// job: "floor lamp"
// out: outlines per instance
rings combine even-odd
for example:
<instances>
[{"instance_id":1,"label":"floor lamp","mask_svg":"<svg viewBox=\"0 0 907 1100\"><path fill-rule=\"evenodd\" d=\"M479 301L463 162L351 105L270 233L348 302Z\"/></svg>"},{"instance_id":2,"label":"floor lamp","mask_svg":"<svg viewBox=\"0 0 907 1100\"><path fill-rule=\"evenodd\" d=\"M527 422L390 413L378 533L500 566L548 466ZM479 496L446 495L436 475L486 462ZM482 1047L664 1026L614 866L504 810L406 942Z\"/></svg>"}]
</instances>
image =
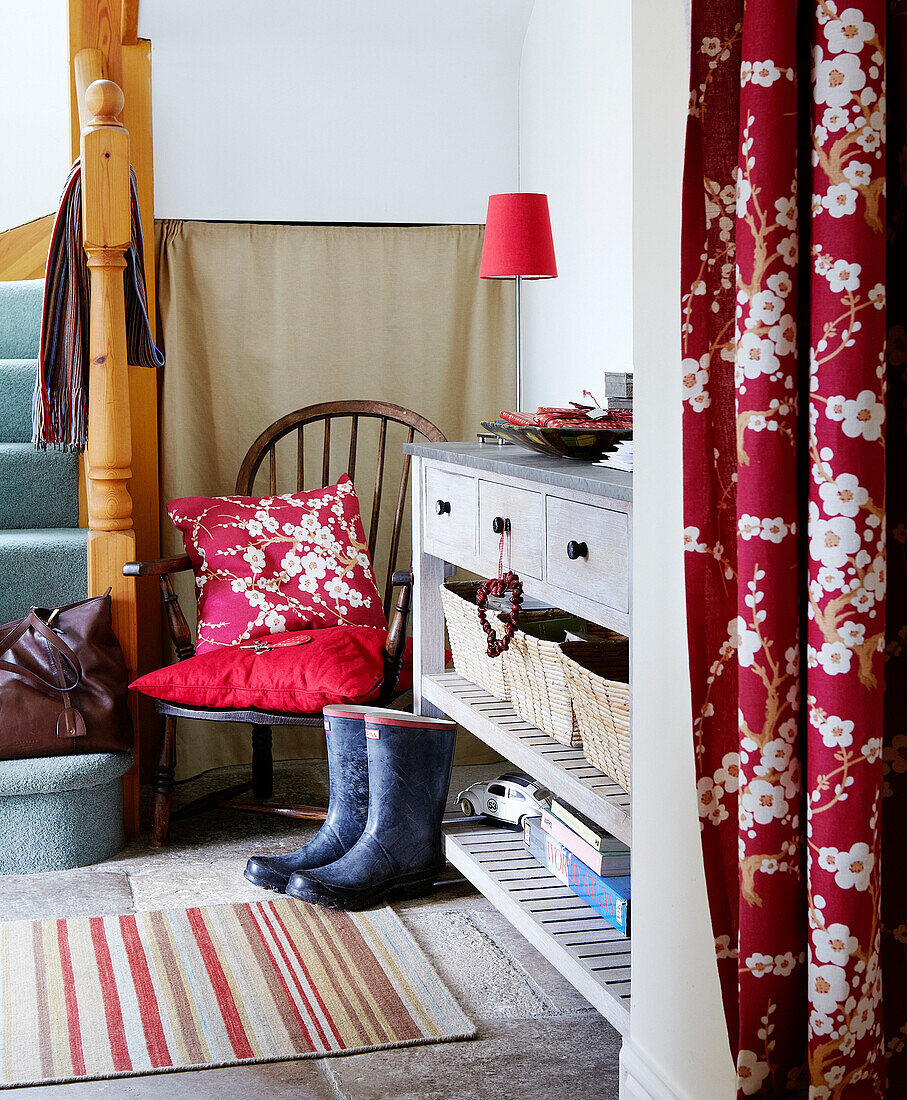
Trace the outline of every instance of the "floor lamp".
<instances>
[{"instance_id":1,"label":"floor lamp","mask_svg":"<svg viewBox=\"0 0 907 1100\"><path fill-rule=\"evenodd\" d=\"M546 194L528 193L491 194L488 202L480 277L490 279L512 279L515 283L516 368L516 408L522 410L523 391L521 341L521 284L523 279L544 279L558 277Z\"/></svg>"}]
</instances>

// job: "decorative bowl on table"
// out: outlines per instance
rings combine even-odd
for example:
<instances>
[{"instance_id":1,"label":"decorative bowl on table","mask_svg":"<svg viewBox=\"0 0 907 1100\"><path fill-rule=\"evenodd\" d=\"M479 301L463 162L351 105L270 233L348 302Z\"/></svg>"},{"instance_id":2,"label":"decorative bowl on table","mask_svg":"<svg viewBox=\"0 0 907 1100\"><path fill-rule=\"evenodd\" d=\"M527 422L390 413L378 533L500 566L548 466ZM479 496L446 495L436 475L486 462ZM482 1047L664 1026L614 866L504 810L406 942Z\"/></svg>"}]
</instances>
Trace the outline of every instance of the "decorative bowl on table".
<instances>
[{"instance_id":1,"label":"decorative bowl on table","mask_svg":"<svg viewBox=\"0 0 907 1100\"><path fill-rule=\"evenodd\" d=\"M596 460L614 450L619 441L632 438L632 431L611 429L559 428L532 426L518 426L499 419L495 421L482 422L482 427L504 440L535 452L550 456L563 457L589 461Z\"/></svg>"}]
</instances>

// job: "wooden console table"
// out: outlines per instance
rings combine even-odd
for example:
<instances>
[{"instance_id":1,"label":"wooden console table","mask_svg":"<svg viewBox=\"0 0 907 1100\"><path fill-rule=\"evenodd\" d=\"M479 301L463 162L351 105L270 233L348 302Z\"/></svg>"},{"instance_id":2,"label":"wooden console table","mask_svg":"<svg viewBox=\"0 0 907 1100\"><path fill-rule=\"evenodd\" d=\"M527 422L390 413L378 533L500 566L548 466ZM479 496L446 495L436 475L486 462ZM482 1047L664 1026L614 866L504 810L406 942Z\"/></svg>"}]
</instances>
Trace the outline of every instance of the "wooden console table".
<instances>
[{"instance_id":1,"label":"wooden console table","mask_svg":"<svg viewBox=\"0 0 907 1100\"><path fill-rule=\"evenodd\" d=\"M446 562L485 576L497 575L499 546L494 519L510 519L511 567L521 575L526 593L608 628L630 635L630 573L632 526L632 474L570 460L559 460L492 443L409 444L404 449L413 458L414 703L417 714L447 715L628 845L631 841L630 795L584 758L581 750L567 748L521 719L509 705L444 667L444 622L440 594ZM481 818L449 818L444 825L446 856L623 1035L629 1030L630 988L630 943L526 852L518 832Z\"/></svg>"}]
</instances>

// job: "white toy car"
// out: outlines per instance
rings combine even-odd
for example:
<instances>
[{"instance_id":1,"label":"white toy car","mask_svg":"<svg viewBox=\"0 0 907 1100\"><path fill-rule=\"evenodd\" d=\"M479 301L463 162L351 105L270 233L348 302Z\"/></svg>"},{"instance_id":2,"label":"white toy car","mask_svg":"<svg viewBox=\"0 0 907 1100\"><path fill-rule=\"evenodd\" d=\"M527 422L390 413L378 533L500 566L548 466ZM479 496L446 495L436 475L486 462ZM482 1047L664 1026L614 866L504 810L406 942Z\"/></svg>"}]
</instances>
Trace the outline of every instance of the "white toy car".
<instances>
[{"instance_id":1,"label":"white toy car","mask_svg":"<svg viewBox=\"0 0 907 1100\"><path fill-rule=\"evenodd\" d=\"M522 826L527 817L540 814L547 809L550 792L539 783L524 774L516 773L506 773L493 780L476 782L459 794L457 799L461 812L466 816L482 814L500 821Z\"/></svg>"}]
</instances>

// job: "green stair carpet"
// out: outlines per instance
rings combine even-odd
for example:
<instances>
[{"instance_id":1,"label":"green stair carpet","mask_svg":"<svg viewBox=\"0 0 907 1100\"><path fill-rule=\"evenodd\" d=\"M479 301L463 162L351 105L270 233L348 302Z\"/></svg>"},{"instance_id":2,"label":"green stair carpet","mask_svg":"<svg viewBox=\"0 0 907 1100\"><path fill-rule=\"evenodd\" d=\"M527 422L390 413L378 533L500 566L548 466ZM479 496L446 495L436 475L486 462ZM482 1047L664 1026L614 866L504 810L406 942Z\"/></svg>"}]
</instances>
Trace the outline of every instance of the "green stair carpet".
<instances>
[{"instance_id":1,"label":"green stair carpet","mask_svg":"<svg viewBox=\"0 0 907 1100\"><path fill-rule=\"evenodd\" d=\"M54 450L36 451L31 443L12 443L0 442L0 530L31 528L78 527L78 457L75 453Z\"/></svg>"},{"instance_id":2,"label":"green stair carpet","mask_svg":"<svg viewBox=\"0 0 907 1100\"><path fill-rule=\"evenodd\" d=\"M87 571L86 530L78 528L58 528L29 530L0 530L0 624L24 617L32 606L51 608L75 602L87 597Z\"/></svg>"},{"instance_id":3,"label":"green stair carpet","mask_svg":"<svg viewBox=\"0 0 907 1100\"><path fill-rule=\"evenodd\" d=\"M115 753L41 758L37 760L17 760L0 763L0 875L64 870L99 862L115 854L123 845L121 777L132 765L133 753Z\"/></svg>"},{"instance_id":4,"label":"green stair carpet","mask_svg":"<svg viewBox=\"0 0 907 1100\"><path fill-rule=\"evenodd\" d=\"M0 359L36 359L38 355L43 301L43 279L15 282L0 283Z\"/></svg>"},{"instance_id":5,"label":"green stair carpet","mask_svg":"<svg viewBox=\"0 0 907 1100\"><path fill-rule=\"evenodd\" d=\"M0 440L11 443L32 443L32 422L31 407L36 378L36 359L9 359L0 361L0 376L2 383L0 390Z\"/></svg>"},{"instance_id":6,"label":"green stair carpet","mask_svg":"<svg viewBox=\"0 0 907 1100\"><path fill-rule=\"evenodd\" d=\"M34 606L52 609L87 597L87 531L78 527L78 455L61 451L36 451L32 444L32 399L37 371L44 281L0 283L0 625L23 617ZM108 857L122 845L120 777L129 767L132 754L91 754L79 756L20 761L0 761L0 874L25 873L82 866Z\"/></svg>"},{"instance_id":7,"label":"green stair carpet","mask_svg":"<svg viewBox=\"0 0 907 1100\"><path fill-rule=\"evenodd\" d=\"M87 597L86 532L78 528L78 455L62 451L38 451L31 445L32 401L37 370L43 297L43 280L0 283L0 624L24 616L32 606L55 607Z\"/></svg>"}]
</instances>

